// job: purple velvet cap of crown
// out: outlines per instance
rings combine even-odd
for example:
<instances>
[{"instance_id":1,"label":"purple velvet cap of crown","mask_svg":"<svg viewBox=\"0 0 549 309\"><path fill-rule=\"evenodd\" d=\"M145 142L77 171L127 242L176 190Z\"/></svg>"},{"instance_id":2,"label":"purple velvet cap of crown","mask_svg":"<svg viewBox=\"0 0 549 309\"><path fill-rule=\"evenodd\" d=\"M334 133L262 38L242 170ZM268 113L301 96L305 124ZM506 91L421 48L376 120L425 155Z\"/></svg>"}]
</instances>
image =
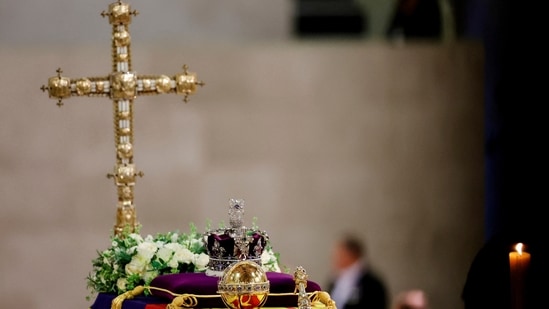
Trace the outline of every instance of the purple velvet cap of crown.
<instances>
[{"instance_id":1,"label":"purple velvet cap of crown","mask_svg":"<svg viewBox=\"0 0 549 309\"><path fill-rule=\"evenodd\" d=\"M209 275L218 276L215 272L221 274L229 265L242 259L241 254L245 255L245 259L253 261L261 265L261 256L267 244L268 236L266 232L262 232L255 230L243 228L243 230L227 229L221 229L206 232L204 236L205 247L209 256L209 262L207 266L207 272ZM238 234L243 232L247 235L244 246L237 245L238 238L243 236ZM240 250L244 250L242 254Z\"/></svg>"},{"instance_id":2,"label":"purple velvet cap of crown","mask_svg":"<svg viewBox=\"0 0 549 309\"><path fill-rule=\"evenodd\" d=\"M206 245L209 255L218 258L233 258L237 259L238 258L233 256L235 249L235 240L228 232L220 233L212 232L207 237L207 243ZM258 257L262 254L262 249L260 252L256 252L255 249L258 244L263 249L266 243L265 236L257 232L253 232L251 241L248 246L248 252L246 253L248 257ZM215 250L216 252L215 246L217 244L223 249L223 253L219 255L214 254Z\"/></svg>"},{"instance_id":3,"label":"purple velvet cap of crown","mask_svg":"<svg viewBox=\"0 0 549 309\"><path fill-rule=\"evenodd\" d=\"M208 276L204 273L181 273L179 274L170 274L158 276L151 282L150 286L167 290L177 294L214 295L218 295L217 290L217 285L220 278L216 277ZM295 289L295 282L293 276L285 273L271 272L265 272L270 283L270 293L293 293ZM297 304L297 295L286 295L284 296L268 297L264 307L295 307ZM197 308L223 308L226 306L220 298L198 298L198 304ZM169 293L152 289L152 295L161 298L173 299L175 297ZM308 280L306 290L308 292L321 291L321 287L317 283Z\"/></svg>"}]
</instances>

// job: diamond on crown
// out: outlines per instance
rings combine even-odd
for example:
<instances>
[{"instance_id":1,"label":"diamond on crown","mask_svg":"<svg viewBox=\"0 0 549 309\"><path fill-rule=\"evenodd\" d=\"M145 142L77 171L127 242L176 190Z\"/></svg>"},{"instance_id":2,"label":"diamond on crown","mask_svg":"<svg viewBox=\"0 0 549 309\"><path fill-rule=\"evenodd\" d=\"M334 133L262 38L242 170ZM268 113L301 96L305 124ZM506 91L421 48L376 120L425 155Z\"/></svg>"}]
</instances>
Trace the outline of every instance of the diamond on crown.
<instances>
[{"instance_id":1,"label":"diamond on crown","mask_svg":"<svg viewBox=\"0 0 549 309\"><path fill-rule=\"evenodd\" d=\"M238 261L247 260L253 261L261 265L261 256L268 240L268 236L266 232L253 228L247 228L243 223L243 218L245 206L244 200L238 199L229 199L229 223L230 227L211 230L204 233L204 240L207 252L209 256L209 262L207 267L206 274L213 276L222 276L224 270L229 266Z\"/></svg>"}]
</instances>

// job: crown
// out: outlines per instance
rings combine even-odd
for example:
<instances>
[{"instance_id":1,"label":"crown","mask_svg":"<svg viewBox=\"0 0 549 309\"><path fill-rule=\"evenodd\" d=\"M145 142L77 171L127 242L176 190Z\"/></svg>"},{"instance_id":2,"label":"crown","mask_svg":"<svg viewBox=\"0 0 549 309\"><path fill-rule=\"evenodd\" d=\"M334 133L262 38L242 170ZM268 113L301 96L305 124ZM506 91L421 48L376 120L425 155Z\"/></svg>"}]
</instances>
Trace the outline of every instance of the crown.
<instances>
[{"instance_id":1,"label":"crown","mask_svg":"<svg viewBox=\"0 0 549 309\"><path fill-rule=\"evenodd\" d=\"M221 276L226 268L238 261L247 260L255 262L261 265L261 256L268 240L268 236L265 231L261 231L255 228L247 228L243 223L244 208L245 202L240 199L229 199L229 227L206 231L203 238L209 258L209 262L207 266L206 274L213 276Z\"/></svg>"}]
</instances>

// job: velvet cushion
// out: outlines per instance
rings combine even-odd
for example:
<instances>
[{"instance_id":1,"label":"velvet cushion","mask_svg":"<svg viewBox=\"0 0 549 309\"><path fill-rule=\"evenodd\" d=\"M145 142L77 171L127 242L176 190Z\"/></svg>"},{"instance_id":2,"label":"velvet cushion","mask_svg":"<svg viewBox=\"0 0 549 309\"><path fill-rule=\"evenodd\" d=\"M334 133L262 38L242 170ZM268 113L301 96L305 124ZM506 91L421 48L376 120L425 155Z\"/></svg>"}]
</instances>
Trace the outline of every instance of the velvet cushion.
<instances>
[{"instance_id":1,"label":"velvet cushion","mask_svg":"<svg viewBox=\"0 0 549 309\"><path fill-rule=\"evenodd\" d=\"M219 295L217 292L217 285L220 278L218 277L208 276L204 273L182 273L180 274L171 274L158 276L151 282L150 286L167 290L177 294L214 295ZM272 272L265 273L270 283L270 293L264 307L293 307L297 306L297 295L276 296L270 294L285 293L293 293L295 288L295 282L292 275L284 273ZM223 308L226 307L220 297L210 298L204 298L198 297L198 308ZM306 288L307 292L321 291L321 287L317 283L308 280ZM154 296L162 298L172 299L175 297L169 293L152 289L151 291Z\"/></svg>"}]
</instances>

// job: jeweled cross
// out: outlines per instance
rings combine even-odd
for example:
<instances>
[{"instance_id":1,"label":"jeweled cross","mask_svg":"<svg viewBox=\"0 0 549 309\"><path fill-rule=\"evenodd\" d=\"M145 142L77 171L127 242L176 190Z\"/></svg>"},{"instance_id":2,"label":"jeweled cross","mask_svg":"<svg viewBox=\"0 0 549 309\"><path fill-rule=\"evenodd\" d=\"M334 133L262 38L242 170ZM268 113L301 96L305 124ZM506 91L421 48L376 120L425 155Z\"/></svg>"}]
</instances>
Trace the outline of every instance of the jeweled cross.
<instances>
[{"instance_id":1,"label":"jeweled cross","mask_svg":"<svg viewBox=\"0 0 549 309\"><path fill-rule=\"evenodd\" d=\"M183 65L183 72L170 77L166 75L138 75L132 70L129 25L133 16L137 16L138 12L130 9L130 5L119 1L109 5L108 12L103 11L101 15L109 18L109 22L112 26L112 73L104 77L89 77L73 79L61 76L61 69L57 69L57 76L49 77L47 86L43 85L41 89L48 92L50 98L58 99L57 106L63 106L62 100L72 96L109 97L113 103L115 136L116 162L113 173L106 176L113 179L117 189L118 201L114 233L118 235L126 228L134 232L138 224L134 203L134 188L137 176L143 176L143 172L137 172L133 158L133 101L140 95L151 95L167 93L176 93L184 96L184 101L188 102L188 96L194 93L197 85L204 86L204 82L197 80L196 74L187 72L187 66Z\"/></svg>"}]
</instances>

